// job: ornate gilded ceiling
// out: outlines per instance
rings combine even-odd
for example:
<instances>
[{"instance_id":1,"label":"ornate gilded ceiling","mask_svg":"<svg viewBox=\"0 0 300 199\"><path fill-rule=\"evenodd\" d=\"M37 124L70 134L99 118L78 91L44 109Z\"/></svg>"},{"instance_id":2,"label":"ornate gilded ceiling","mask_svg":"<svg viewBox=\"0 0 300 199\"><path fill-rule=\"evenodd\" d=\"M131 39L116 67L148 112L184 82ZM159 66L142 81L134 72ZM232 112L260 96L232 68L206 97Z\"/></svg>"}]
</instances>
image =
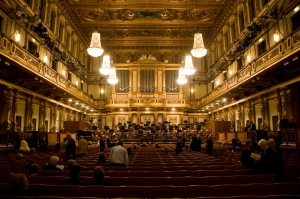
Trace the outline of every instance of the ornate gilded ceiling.
<instances>
[{"instance_id":1,"label":"ornate gilded ceiling","mask_svg":"<svg viewBox=\"0 0 300 199\"><path fill-rule=\"evenodd\" d=\"M86 40L90 42L90 37L93 31L98 30L101 34L102 45L107 48L114 48L111 46L136 46L179 46L192 47L193 41L193 35L198 29L203 35L205 40L212 36L214 31L220 23L220 18L224 17L231 1L229 0L98 0L89 1L85 0L63 0L59 2L68 11L70 16L82 30Z\"/></svg>"}]
</instances>

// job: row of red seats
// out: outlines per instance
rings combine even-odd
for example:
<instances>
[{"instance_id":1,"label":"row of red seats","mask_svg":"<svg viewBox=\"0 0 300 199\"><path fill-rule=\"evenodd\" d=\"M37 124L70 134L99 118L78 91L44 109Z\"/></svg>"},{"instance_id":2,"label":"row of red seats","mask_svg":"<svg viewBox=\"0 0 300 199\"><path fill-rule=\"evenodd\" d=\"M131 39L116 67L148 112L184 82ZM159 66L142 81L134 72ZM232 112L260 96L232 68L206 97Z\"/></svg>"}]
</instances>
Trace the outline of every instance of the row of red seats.
<instances>
[{"instance_id":1,"label":"row of red seats","mask_svg":"<svg viewBox=\"0 0 300 199\"><path fill-rule=\"evenodd\" d=\"M131 185L140 186L145 186L168 185L180 186L195 185L210 185L233 184L248 184L260 182L261 183L274 183L275 179L273 175L262 174L260 175L255 175L247 176L249 175L227 176L211 176L199 177L185 176L173 178L174 177L113 177L109 176L105 177L105 181L109 182L117 186ZM40 176L26 176L30 184L41 184L60 185L62 180L66 180L70 177L64 176L48 176L44 177ZM90 176L81 176L80 179L87 185L91 185L94 181L94 177Z\"/></svg>"},{"instance_id":2,"label":"row of red seats","mask_svg":"<svg viewBox=\"0 0 300 199\"><path fill-rule=\"evenodd\" d=\"M223 197L234 196L249 195L256 196L273 195L282 194L299 195L299 184L293 183L280 183L268 184L259 183L255 184L235 185L230 184L209 186L203 185L177 186L166 185L156 186L120 186L116 187L98 186L86 186L64 185L29 184L29 190L32 190L35 195L40 196L52 196L75 197L97 197L106 198L119 197L142 198L174 198L172 197L188 198L208 196L219 196ZM8 187L8 184L1 184L1 189Z\"/></svg>"}]
</instances>

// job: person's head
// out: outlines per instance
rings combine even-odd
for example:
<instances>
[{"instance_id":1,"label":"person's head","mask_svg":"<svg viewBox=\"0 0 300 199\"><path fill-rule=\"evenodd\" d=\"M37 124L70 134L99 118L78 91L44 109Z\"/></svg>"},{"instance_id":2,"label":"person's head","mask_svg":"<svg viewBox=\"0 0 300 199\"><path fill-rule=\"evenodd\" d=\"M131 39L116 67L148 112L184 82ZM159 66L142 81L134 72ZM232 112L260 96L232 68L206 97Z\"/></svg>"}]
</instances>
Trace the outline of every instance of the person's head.
<instances>
[{"instance_id":1,"label":"person's head","mask_svg":"<svg viewBox=\"0 0 300 199\"><path fill-rule=\"evenodd\" d=\"M80 136L79 138L80 140L83 139L83 136Z\"/></svg>"},{"instance_id":2,"label":"person's head","mask_svg":"<svg viewBox=\"0 0 300 199\"><path fill-rule=\"evenodd\" d=\"M77 163L76 162L74 159L69 159L67 162L67 167L69 171L73 165Z\"/></svg>"},{"instance_id":3,"label":"person's head","mask_svg":"<svg viewBox=\"0 0 300 199\"><path fill-rule=\"evenodd\" d=\"M117 145L123 146L123 142L119 141L118 141Z\"/></svg>"},{"instance_id":4,"label":"person's head","mask_svg":"<svg viewBox=\"0 0 300 199\"><path fill-rule=\"evenodd\" d=\"M32 175L33 174L37 174L39 170L39 165L35 163L31 165L29 169L30 174Z\"/></svg>"},{"instance_id":5,"label":"person's head","mask_svg":"<svg viewBox=\"0 0 300 199\"><path fill-rule=\"evenodd\" d=\"M59 163L59 158L56 156L52 156L50 159L50 163L56 165Z\"/></svg>"},{"instance_id":6,"label":"person's head","mask_svg":"<svg viewBox=\"0 0 300 199\"><path fill-rule=\"evenodd\" d=\"M179 154L180 151L179 148L176 148L175 151L176 154Z\"/></svg>"},{"instance_id":7,"label":"person's head","mask_svg":"<svg viewBox=\"0 0 300 199\"><path fill-rule=\"evenodd\" d=\"M81 166L79 164L75 163L75 164L71 166L70 171L70 177L73 178L79 177L79 176L81 172Z\"/></svg>"},{"instance_id":8,"label":"person's head","mask_svg":"<svg viewBox=\"0 0 300 199\"><path fill-rule=\"evenodd\" d=\"M235 132L234 134L234 138L237 138L237 134Z\"/></svg>"},{"instance_id":9,"label":"person's head","mask_svg":"<svg viewBox=\"0 0 300 199\"><path fill-rule=\"evenodd\" d=\"M275 140L273 138L269 138L271 139L268 139L268 143L269 147L272 147L270 148L274 149L276 148L276 144L277 144Z\"/></svg>"},{"instance_id":10,"label":"person's head","mask_svg":"<svg viewBox=\"0 0 300 199\"><path fill-rule=\"evenodd\" d=\"M16 191L20 191L29 189L28 188L28 181L25 175L26 174L20 173L16 174L15 174L10 177L9 185L11 190Z\"/></svg>"},{"instance_id":11,"label":"person's head","mask_svg":"<svg viewBox=\"0 0 300 199\"><path fill-rule=\"evenodd\" d=\"M251 150L253 145L253 141L249 139L248 139L245 144L247 149L250 149Z\"/></svg>"},{"instance_id":12,"label":"person's head","mask_svg":"<svg viewBox=\"0 0 300 199\"><path fill-rule=\"evenodd\" d=\"M67 140L71 139L71 134L67 134L66 137Z\"/></svg>"},{"instance_id":13,"label":"person's head","mask_svg":"<svg viewBox=\"0 0 300 199\"><path fill-rule=\"evenodd\" d=\"M19 161L23 159L23 155L21 153L17 153L15 157L17 161L18 160Z\"/></svg>"},{"instance_id":14,"label":"person's head","mask_svg":"<svg viewBox=\"0 0 300 199\"><path fill-rule=\"evenodd\" d=\"M258 142L258 146L259 146L261 150L265 151L269 146L268 141L264 139L262 139Z\"/></svg>"},{"instance_id":15,"label":"person's head","mask_svg":"<svg viewBox=\"0 0 300 199\"><path fill-rule=\"evenodd\" d=\"M95 167L93 173L94 171L94 179L97 181L102 181L104 178L105 174L104 170L101 166L97 166Z\"/></svg>"},{"instance_id":16,"label":"person's head","mask_svg":"<svg viewBox=\"0 0 300 199\"><path fill-rule=\"evenodd\" d=\"M36 149L35 148L31 148L30 151L31 155L32 154L36 153Z\"/></svg>"},{"instance_id":17,"label":"person's head","mask_svg":"<svg viewBox=\"0 0 300 199\"><path fill-rule=\"evenodd\" d=\"M250 125L250 121L248 119L246 122L246 126Z\"/></svg>"}]
</instances>

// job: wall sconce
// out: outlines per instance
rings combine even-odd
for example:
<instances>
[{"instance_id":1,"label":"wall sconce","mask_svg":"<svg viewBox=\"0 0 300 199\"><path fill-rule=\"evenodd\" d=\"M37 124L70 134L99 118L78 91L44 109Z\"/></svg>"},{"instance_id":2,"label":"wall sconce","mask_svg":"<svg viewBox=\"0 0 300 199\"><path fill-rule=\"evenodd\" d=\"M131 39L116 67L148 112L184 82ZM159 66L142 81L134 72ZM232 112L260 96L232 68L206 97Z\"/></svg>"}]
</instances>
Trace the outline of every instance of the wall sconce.
<instances>
[{"instance_id":1,"label":"wall sconce","mask_svg":"<svg viewBox=\"0 0 300 199\"><path fill-rule=\"evenodd\" d=\"M101 92L102 95L104 93L104 89L101 89L100 93Z\"/></svg>"},{"instance_id":2,"label":"wall sconce","mask_svg":"<svg viewBox=\"0 0 300 199\"><path fill-rule=\"evenodd\" d=\"M221 101L226 102L226 98L222 98L224 99Z\"/></svg>"},{"instance_id":3,"label":"wall sconce","mask_svg":"<svg viewBox=\"0 0 300 199\"><path fill-rule=\"evenodd\" d=\"M251 60L251 56L249 55L247 55L247 58L248 64Z\"/></svg>"},{"instance_id":4,"label":"wall sconce","mask_svg":"<svg viewBox=\"0 0 300 199\"><path fill-rule=\"evenodd\" d=\"M16 33L15 36L15 41L18 42L20 41L20 33Z\"/></svg>"},{"instance_id":5,"label":"wall sconce","mask_svg":"<svg viewBox=\"0 0 300 199\"><path fill-rule=\"evenodd\" d=\"M34 44L36 41L33 37L31 40Z\"/></svg>"},{"instance_id":6,"label":"wall sconce","mask_svg":"<svg viewBox=\"0 0 300 199\"><path fill-rule=\"evenodd\" d=\"M148 111L149 109L147 106L146 110Z\"/></svg>"},{"instance_id":7,"label":"wall sconce","mask_svg":"<svg viewBox=\"0 0 300 199\"><path fill-rule=\"evenodd\" d=\"M277 42L279 41L279 35L280 34L276 33L274 35L274 41Z\"/></svg>"},{"instance_id":8,"label":"wall sconce","mask_svg":"<svg viewBox=\"0 0 300 199\"><path fill-rule=\"evenodd\" d=\"M261 38L260 37L259 42L262 42L263 40L263 38Z\"/></svg>"},{"instance_id":9,"label":"wall sconce","mask_svg":"<svg viewBox=\"0 0 300 199\"><path fill-rule=\"evenodd\" d=\"M216 83L217 87L219 84L219 80L217 80Z\"/></svg>"},{"instance_id":10,"label":"wall sconce","mask_svg":"<svg viewBox=\"0 0 300 199\"><path fill-rule=\"evenodd\" d=\"M67 100L70 102L72 102L72 99Z\"/></svg>"},{"instance_id":11,"label":"wall sconce","mask_svg":"<svg viewBox=\"0 0 300 199\"><path fill-rule=\"evenodd\" d=\"M294 8L294 11L295 13L299 11L299 6L298 6Z\"/></svg>"},{"instance_id":12,"label":"wall sconce","mask_svg":"<svg viewBox=\"0 0 300 199\"><path fill-rule=\"evenodd\" d=\"M194 89L192 87L191 92L192 93L194 93Z\"/></svg>"},{"instance_id":13,"label":"wall sconce","mask_svg":"<svg viewBox=\"0 0 300 199\"><path fill-rule=\"evenodd\" d=\"M84 84L84 81L82 79L81 83Z\"/></svg>"},{"instance_id":14,"label":"wall sconce","mask_svg":"<svg viewBox=\"0 0 300 199\"><path fill-rule=\"evenodd\" d=\"M232 70L229 70L229 74L232 75Z\"/></svg>"},{"instance_id":15,"label":"wall sconce","mask_svg":"<svg viewBox=\"0 0 300 199\"><path fill-rule=\"evenodd\" d=\"M46 56L48 55L44 56L44 63L47 63L48 61L48 56Z\"/></svg>"},{"instance_id":16,"label":"wall sconce","mask_svg":"<svg viewBox=\"0 0 300 199\"><path fill-rule=\"evenodd\" d=\"M172 111L175 111L175 108L172 108Z\"/></svg>"},{"instance_id":17,"label":"wall sconce","mask_svg":"<svg viewBox=\"0 0 300 199\"><path fill-rule=\"evenodd\" d=\"M80 103L78 102L74 103L77 105Z\"/></svg>"},{"instance_id":18,"label":"wall sconce","mask_svg":"<svg viewBox=\"0 0 300 199\"><path fill-rule=\"evenodd\" d=\"M120 111L123 111L123 108L120 108Z\"/></svg>"},{"instance_id":19,"label":"wall sconce","mask_svg":"<svg viewBox=\"0 0 300 199\"><path fill-rule=\"evenodd\" d=\"M78 86L78 81L76 81L76 85Z\"/></svg>"},{"instance_id":20,"label":"wall sconce","mask_svg":"<svg viewBox=\"0 0 300 199\"><path fill-rule=\"evenodd\" d=\"M63 77L64 75L65 77L66 72L64 69L62 72Z\"/></svg>"}]
</instances>

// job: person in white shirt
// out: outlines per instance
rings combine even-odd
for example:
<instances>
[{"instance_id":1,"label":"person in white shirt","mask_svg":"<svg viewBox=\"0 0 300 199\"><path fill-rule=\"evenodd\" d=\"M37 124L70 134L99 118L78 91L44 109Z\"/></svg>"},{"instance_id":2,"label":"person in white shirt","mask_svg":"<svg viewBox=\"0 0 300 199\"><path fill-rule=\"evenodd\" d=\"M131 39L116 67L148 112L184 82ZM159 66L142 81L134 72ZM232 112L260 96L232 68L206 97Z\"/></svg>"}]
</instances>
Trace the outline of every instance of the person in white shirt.
<instances>
[{"instance_id":1,"label":"person in white shirt","mask_svg":"<svg viewBox=\"0 0 300 199\"><path fill-rule=\"evenodd\" d=\"M109 161L112 167L113 166L127 167L129 166L129 162L127 150L123 147L123 143L120 141L119 141L116 146L112 148L110 154Z\"/></svg>"}]
</instances>

